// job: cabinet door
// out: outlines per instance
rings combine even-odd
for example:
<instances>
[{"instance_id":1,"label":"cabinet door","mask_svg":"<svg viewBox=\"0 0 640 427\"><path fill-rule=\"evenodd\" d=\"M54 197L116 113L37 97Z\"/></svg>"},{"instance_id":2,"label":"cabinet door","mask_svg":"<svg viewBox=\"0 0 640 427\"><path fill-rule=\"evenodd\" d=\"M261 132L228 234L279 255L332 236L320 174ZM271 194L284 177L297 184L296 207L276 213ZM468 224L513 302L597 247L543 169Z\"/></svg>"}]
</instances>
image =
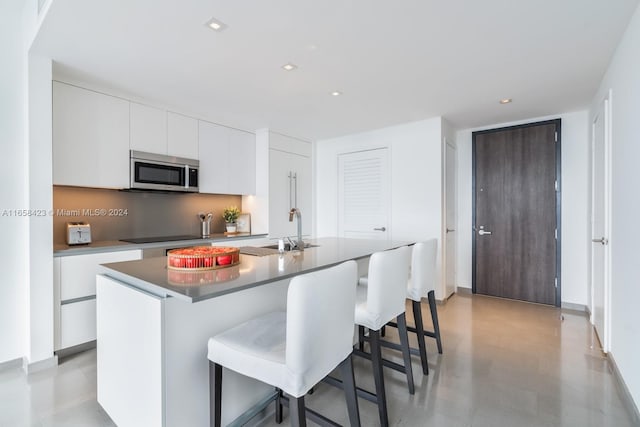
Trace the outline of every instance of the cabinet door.
<instances>
[{"instance_id":1,"label":"cabinet door","mask_svg":"<svg viewBox=\"0 0 640 427\"><path fill-rule=\"evenodd\" d=\"M61 326L60 333L60 342L59 346L56 350L70 347L91 341L96 339L96 298L88 300L62 305L60 309L60 322Z\"/></svg>"},{"instance_id":2,"label":"cabinet door","mask_svg":"<svg viewBox=\"0 0 640 427\"><path fill-rule=\"evenodd\" d=\"M255 134L230 128L212 123L199 121L199 130L200 169L199 182L200 193L229 194L255 194L255 170L256 166L255 159L256 152L255 143Z\"/></svg>"},{"instance_id":3,"label":"cabinet door","mask_svg":"<svg viewBox=\"0 0 640 427\"><path fill-rule=\"evenodd\" d=\"M297 236L297 225L295 217L292 222L288 222L288 213L292 207L299 207L302 217L302 229L303 235L310 235L312 214L311 207L312 200L311 193L311 158L278 150L270 150L269 173L270 178L269 189L269 235L272 239L287 236Z\"/></svg>"},{"instance_id":4,"label":"cabinet door","mask_svg":"<svg viewBox=\"0 0 640 427\"><path fill-rule=\"evenodd\" d=\"M208 122L203 121L199 121L199 151L200 155L199 188L201 193L206 193L223 194L227 193L228 177L231 170L227 161L228 134L225 127Z\"/></svg>"},{"instance_id":5,"label":"cabinet door","mask_svg":"<svg viewBox=\"0 0 640 427\"><path fill-rule=\"evenodd\" d=\"M121 99L58 82L53 82L53 184L77 186L111 188L129 188L129 102Z\"/></svg>"},{"instance_id":6,"label":"cabinet door","mask_svg":"<svg viewBox=\"0 0 640 427\"><path fill-rule=\"evenodd\" d=\"M132 102L130 104L130 149L140 151L161 154L167 154L167 115L166 111Z\"/></svg>"},{"instance_id":7,"label":"cabinet door","mask_svg":"<svg viewBox=\"0 0 640 427\"><path fill-rule=\"evenodd\" d=\"M167 119L168 145L167 155L192 159L198 159L199 150L198 143L198 120L177 113L167 112Z\"/></svg>"},{"instance_id":8,"label":"cabinet door","mask_svg":"<svg viewBox=\"0 0 640 427\"><path fill-rule=\"evenodd\" d=\"M269 165L269 236L272 238L297 235L296 224L288 221L288 214L290 209L294 206L292 172L293 174L293 162L295 158L293 154L277 150L269 150L270 154Z\"/></svg>"},{"instance_id":9,"label":"cabinet door","mask_svg":"<svg viewBox=\"0 0 640 427\"><path fill-rule=\"evenodd\" d=\"M301 213L302 217L302 231L303 235L311 235L312 215L312 187L311 182L312 170L311 172L312 165L310 157L295 155L293 157L293 170L295 178L294 181L294 203ZM297 235L297 227L296 232Z\"/></svg>"},{"instance_id":10,"label":"cabinet door","mask_svg":"<svg viewBox=\"0 0 640 427\"><path fill-rule=\"evenodd\" d=\"M88 296L95 295L95 285L99 264L132 260L141 259L141 250L131 250L129 251L124 251L103 253L60 257L60 301L65 301Z\"/></svg>"},{"instance_id":11,"label":"cabinet door","mask_svg":"<svg viewBox=\"0 0 640 427\"><path fill-rule=\"evenodd\" d=\"M240 194L244 195L255 194L256 188L256 151L255 134L233 129L229 129L228 148L227 153L229 154L227 162L229 166L229 170L232 171L228 185L228 190L230 194Z\"/></svg>"}]
</instances>

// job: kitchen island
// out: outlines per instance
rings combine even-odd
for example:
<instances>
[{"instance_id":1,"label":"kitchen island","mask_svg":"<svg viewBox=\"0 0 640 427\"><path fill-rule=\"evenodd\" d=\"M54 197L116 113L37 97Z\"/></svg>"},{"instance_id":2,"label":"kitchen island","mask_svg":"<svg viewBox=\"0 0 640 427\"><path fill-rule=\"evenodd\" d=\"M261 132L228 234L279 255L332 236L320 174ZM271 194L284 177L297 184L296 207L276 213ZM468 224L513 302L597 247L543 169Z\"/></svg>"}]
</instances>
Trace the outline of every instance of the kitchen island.
<instances>
[{"instance_id":1,"label":"kitchen island","mask_svg":"<svg viewBox=\"0 0 640 427\"><path fill-rule=\"evenodd\" d=\"M241 254L239 266L201 272L177 271L166 268L166 256L104 265L97 279L97 351L98 401L118 426L193 426L208 425L209 407L207 341L209 337L256 316L286 308L286 296L289 280L294 276L329 267L348 260L356 260L364 268L371 253L406 245L410 242L329 238L308 241L316 246L305 250L260 257ZM222 418L225 425L273 394L273 387L225 370Z\"/></svg>"}]
</instances>

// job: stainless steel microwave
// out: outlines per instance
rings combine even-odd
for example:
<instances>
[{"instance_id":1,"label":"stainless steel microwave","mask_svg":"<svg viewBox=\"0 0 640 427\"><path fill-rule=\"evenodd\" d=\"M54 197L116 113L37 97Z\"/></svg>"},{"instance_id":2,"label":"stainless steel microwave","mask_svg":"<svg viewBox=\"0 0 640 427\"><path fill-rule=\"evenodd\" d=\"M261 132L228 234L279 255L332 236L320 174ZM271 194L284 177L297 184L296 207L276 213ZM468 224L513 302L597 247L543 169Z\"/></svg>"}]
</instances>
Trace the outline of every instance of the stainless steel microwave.
<instances>
[{"instance_id":1,"label":"stainless steel microwave","mask_svg":"<svg viewBox=\"0 0 640 427\"><path fill-rule=\"evenodd\" d=\"M198 184L199 164L198 160L163 155L130 150L130 189L137 189L188 192L199 192Z\"/></svg>"}]
</instances>

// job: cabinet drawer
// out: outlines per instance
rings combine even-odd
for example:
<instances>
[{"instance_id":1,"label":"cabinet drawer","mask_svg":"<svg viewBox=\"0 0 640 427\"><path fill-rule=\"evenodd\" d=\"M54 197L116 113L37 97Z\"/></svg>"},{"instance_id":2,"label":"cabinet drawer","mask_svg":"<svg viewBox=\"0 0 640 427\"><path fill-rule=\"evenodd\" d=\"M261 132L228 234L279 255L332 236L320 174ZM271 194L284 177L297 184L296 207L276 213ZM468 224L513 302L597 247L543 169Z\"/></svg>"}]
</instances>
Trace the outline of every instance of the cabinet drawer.
<instances>
[{"instance_id":1,"label":"cabinet drawer","mask_svg":"<svg viewBox=\"0 0 640 427\"><path fill-rule=\"evenodd\" d=\"M68 304L63 304L60 309L60 349L71 347L80 344L91 341L96 339L96 298Z\"/></svg>"},{"instance_id":2,"label":"cabinet drawer","mask_svg":"<svg viewBox=\"0 0 640 427\"><path fill-rule=\"evenodd\" d=\"M132 260L141 259L141 250L126 251L81 255L60 257L60 300L64 301L72 299L95 295L95 290L96 276L100 264Z\"/></svg>"}]
</instances>

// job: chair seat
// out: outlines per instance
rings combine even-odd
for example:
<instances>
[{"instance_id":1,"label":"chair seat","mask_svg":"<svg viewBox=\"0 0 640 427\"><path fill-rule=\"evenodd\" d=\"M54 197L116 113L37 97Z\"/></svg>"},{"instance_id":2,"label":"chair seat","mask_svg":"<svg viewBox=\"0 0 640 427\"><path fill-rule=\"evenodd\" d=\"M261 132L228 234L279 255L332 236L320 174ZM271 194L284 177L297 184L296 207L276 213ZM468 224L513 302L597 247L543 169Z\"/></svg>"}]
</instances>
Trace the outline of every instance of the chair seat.
<instances>
[{"instance_id":1,"label":"chair seat","mask_svg":"<svg viewBox=\"0 0 640 427\"><path fill-rule=\"evenodd\" d=\"M209 339L208 344L208 357L211 361L241 374L275 386L294 396L304 395L307 390L302 391L304 384L294 384L286 368L286 312L273 312L250 320Z\"/></svg>"}]
</instances>

